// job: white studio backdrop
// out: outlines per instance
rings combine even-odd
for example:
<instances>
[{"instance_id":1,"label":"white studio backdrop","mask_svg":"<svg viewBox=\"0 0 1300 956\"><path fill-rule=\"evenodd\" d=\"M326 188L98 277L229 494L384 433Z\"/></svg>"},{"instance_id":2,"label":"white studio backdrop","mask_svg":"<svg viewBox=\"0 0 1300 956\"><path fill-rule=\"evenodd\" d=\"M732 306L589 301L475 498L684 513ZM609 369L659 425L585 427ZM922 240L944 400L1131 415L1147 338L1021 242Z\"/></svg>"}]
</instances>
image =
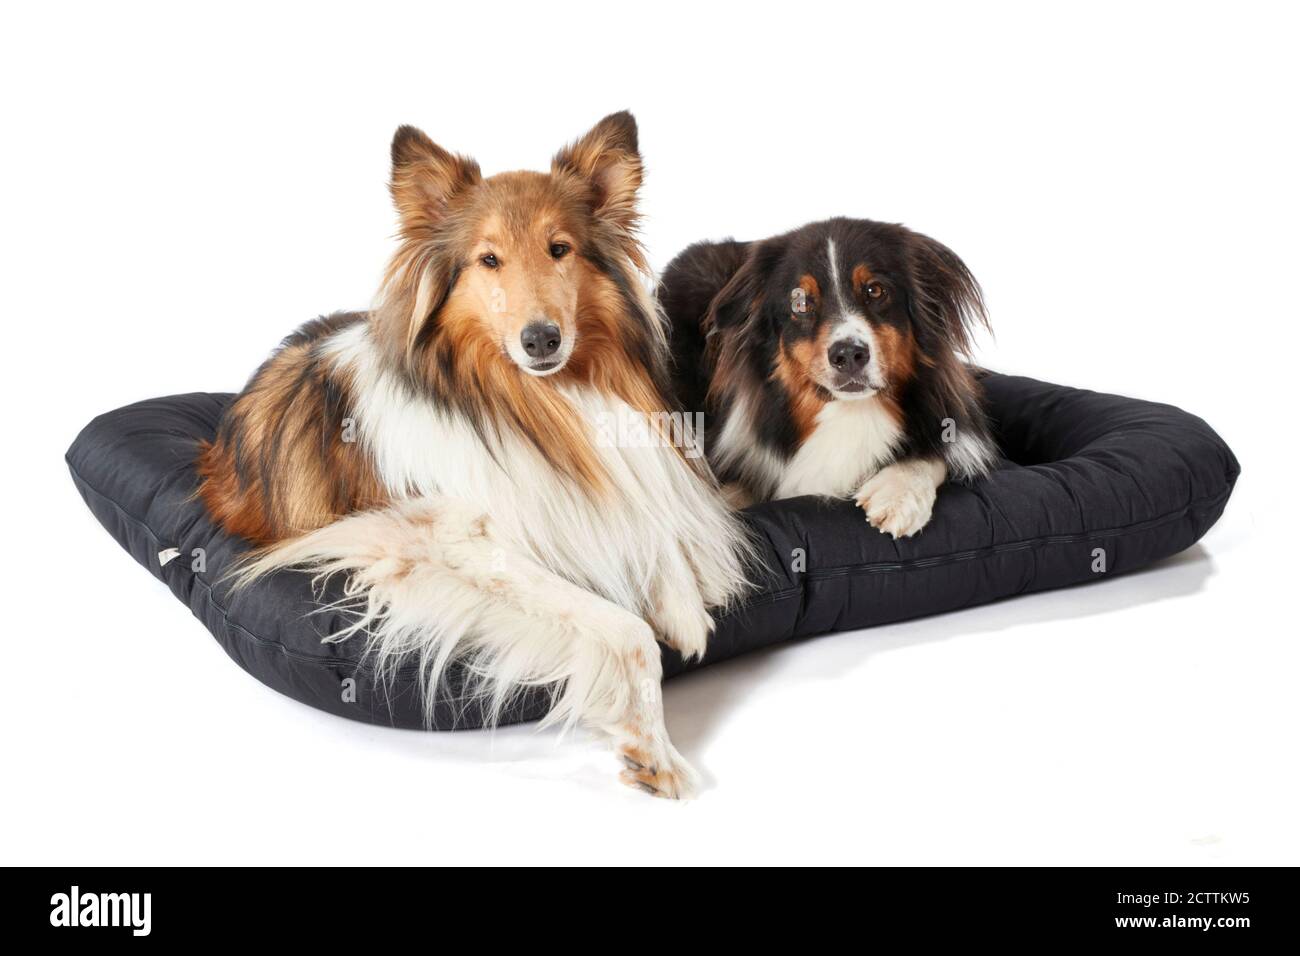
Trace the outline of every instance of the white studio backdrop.
<instances>
[{"instance_id":1,"label":"white studio backdrop","mask_svg":"<svg viewBox=\"0 0 1300 956\"><path fill-rule=\"evenodd\" d=\"M0 129L0 286L5 306L5 570L10 610L0 711L6 784L0 795L0 862L41 863L449 862L1296 863L1299 855L1293 573L1297 293L1296 13L1286 4L787 4L499 4L231 4L199 10L160 4L50 4L2 13L0 74L6 93ZM147 396L237 388L280 337L313 315L369 304L396 229L385 185L391 132L408 122L493 171L546 165L552 152L612 110L636 114L647 168L644 238L656 269L697 238L757 238L835 214L901 221L954 247L984 284L997 337L981 339L979 360L999 370L1173 403L1204 417L1232 444L1245 470L1225 517L1197 548L1155 569L1105 584L776 649L677 680L665 690L671 734L710 785L691 805L667 805L617 787L610 753L528 729L432 736L351 724L274 695L230 663L197 621L96 526L63 470L62 451L94 414Z\"/></svg>"}]
</instances>

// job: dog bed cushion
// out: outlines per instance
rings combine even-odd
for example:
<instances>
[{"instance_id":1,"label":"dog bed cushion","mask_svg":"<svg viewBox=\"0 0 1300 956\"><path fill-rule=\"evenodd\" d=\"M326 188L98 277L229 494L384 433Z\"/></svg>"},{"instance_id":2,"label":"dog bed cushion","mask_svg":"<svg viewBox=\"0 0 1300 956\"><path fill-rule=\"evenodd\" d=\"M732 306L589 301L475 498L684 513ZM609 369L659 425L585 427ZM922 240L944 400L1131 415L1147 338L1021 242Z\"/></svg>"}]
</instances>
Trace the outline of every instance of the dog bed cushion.
<instances>
[{"instance_id":1,"label":"dog bed cushion","mask_svg":"<svg viewBox=\"0 0 1300 956\"><path fill-rule=\"evenodd\" d=\"M1202 420L1170 406L990 373L982 379L1004 462L990 477L972 486L946 485L940 491L931 523L918 536L898 541L873 529L853 503L806 497L750 507L745 516L757 532L765 558L761 587L742 606L719 618L704 665L789 639L873 626L983 604L1011 596L1089 582L1141 568L1193 545L1223 512L1240 468L1228 447ZM321 642L347 623L344 611L322 610L306 573L279 572L234 595L220 578L247 545L215 528L196 497L195 444L212 436L231 394L194 393L144 401L101 415L86 426L66 454L74 483L96 517L124 548L189 606L235 662L268 686L307 704L350 718L409 728L425 727L413 666L400 669L393 682L378 683L361 654L361 641ZM471 696L460 697L455 670L434 712L433 730L482 726L482 715ZM546 711L545 693L522 694L502 722L536 719ZM665 672L670 676L693 666L665 649ZM322 595L325 602L340 597L338 580Z\"/></svg>"}]
</instances>

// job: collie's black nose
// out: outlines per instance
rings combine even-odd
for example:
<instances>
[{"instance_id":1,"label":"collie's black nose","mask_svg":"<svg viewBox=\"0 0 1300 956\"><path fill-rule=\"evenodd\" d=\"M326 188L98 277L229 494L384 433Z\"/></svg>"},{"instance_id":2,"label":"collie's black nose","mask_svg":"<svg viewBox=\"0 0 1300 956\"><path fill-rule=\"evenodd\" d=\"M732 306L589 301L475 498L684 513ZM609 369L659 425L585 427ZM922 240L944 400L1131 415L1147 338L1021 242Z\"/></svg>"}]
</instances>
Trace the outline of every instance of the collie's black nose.
<instances>
[{"instance_id":1,"label":"collie's black nose","mask_svg":"<svg viewBox=\"0 0 1300 956\"><path fill-rule=\"evenodd\" d=\"M558 326L550 322L534 322L525 327L521 334L521 343L525 352L530 358L537 359L549 357L555 353L560 347L562 338L561 331Z\"/></svg>"},{"instance_id":2,"label":"collie's black nose","mask_svg":"<svg viewBox=\"0 0 1300 956\"><path fill-rule=\"evenodd\" d=\"M869 361L870 353L868 346L862 342L854 340L841 340L832 344L828 350L828 358L832 367L841 372L851 374L862 371Z\"/></svg>"}]
</instances>

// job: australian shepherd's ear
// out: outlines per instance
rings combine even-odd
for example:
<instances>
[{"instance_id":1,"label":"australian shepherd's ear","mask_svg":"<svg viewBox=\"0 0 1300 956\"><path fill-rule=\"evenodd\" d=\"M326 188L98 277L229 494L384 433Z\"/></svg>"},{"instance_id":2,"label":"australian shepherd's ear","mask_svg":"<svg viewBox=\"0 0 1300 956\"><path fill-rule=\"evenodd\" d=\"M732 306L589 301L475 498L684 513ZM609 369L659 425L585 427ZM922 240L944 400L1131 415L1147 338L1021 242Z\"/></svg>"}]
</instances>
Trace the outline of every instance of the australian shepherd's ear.
<instances>
[{"instance_id":1,"label":"australian shepherd's ear","mask_svg":"<svg viewBox=\"0 0 1300 956\"><path fill-rule=\"evenodd\" d=\"M910 311L919 347L927 357L954 350L969 358L976 325L991 331L979 284L961 259L946 246L928 237L908 230L905 234L905 258L911 286Z\"/></svg>"},{"instance_id":2,"label":"australian shepherd's ear","mask_svg":"<svg viewBox=\"0 0 1300 956\"><path fill-rule=\"evenodd\" d=\"M774 320L767 313L772 307L767 289L771 271L784 253L786 237L780 236L750 244L747 251L737 244L732 244L733 248L717 248L720 257L725 259L728 252L735 256L734 261L718 263L732 276L709 301L702 322L708 364L717 369L710 377L708 396L711 401L723 400L722 392L742 381L757 384L769 375L772 358L760 344L771 341L771 336L763 334L762 323Z\"/></svg>"},{"instance_id":3,"label":"australian shepherd's ear","mask_svg":"<svg viewBox=\"0 0 1300 956\"><path fill-rule=\"evenodd\" d=\"M778 237L754 243L730 279L710 302L705 321L709 328L726 329L740 326L754 320L761 311L764 304L763 297L770 269L780 257L785 237Z\"/></svg>"},{"instance_id":4,"label":"australian shepherd's ear","mask_svg":"<svg viewBox=\"0 0 1300 956\"><path fill-rule=\"evenodd\" d=\"M955 424L967 441L919 441L942 454L951 476L962 479L978 478L988 471L995 456L972 367L968 363L977 326L991 331L980 286L963 261L948 247L928 236L905 230L904 257L909 279L909 307L918 361L924 368L929 385L918 397L932 419Z\"/></svg>"}]
</instances>

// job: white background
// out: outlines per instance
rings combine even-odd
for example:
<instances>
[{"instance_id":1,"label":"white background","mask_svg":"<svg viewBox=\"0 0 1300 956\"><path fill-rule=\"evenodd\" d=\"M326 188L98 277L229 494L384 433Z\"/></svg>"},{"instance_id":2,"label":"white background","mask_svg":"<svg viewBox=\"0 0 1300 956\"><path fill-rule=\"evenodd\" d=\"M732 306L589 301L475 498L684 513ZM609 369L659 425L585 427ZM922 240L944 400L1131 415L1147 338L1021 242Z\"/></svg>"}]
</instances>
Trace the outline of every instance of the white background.
<instances>
[{"instance_id":1,"label":"white background","mask_svg":"<svg viewBox=\"0 0 1300 956\"><path fill-rule=\"evenodd\" d=\"M1296 21L1285 5L1079 4L1073 13L1049 5L669 4L507 4L220 4L205 14L166 5L9 6L0 29L4 464L4 638L0 852L5 863L712 862L1300 864L1295 549L1297 250ZM235 390L280 336L316 313L368 305L395 231L385 187L391 131L407 121L493 170L544 166L554 150L610 111L634 110L647 165L645 238L656 268L699 237L761 237L832 213L902 221L955 247L984 284L997 333L979 357L1000 370L1176 403L1204 417L1232 444L1245 470L1225 516L1197 548L1140 575L935 618L784 646L671 682L665 698L674 741L710 781L693 804L658 802L618 786L611 753L523 728L439 736L379 729L319 713L266 689L231 663L188 611L121 551L84 508L61 462L67 444L94 414L146 397L195 390Z\"/></svg>"}]
</instances>

